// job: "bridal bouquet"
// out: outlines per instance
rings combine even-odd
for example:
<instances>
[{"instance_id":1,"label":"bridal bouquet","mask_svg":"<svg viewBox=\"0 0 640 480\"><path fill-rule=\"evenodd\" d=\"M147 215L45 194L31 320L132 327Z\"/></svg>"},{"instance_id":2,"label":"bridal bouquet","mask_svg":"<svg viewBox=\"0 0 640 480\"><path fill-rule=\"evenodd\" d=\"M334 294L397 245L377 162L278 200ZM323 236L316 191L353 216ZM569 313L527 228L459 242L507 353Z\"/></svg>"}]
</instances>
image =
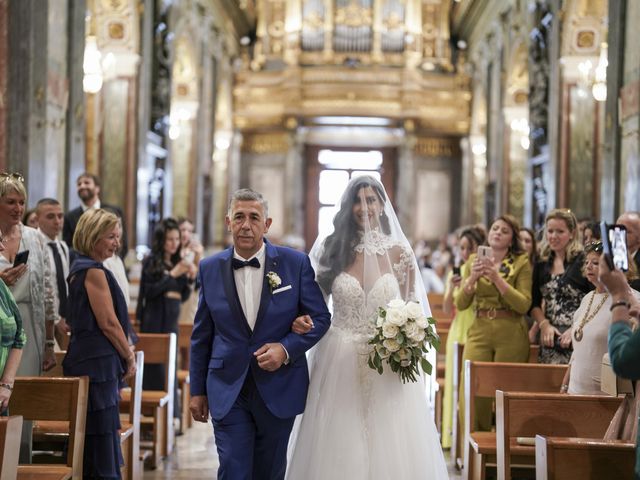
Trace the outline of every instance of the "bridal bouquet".
<instances>
[{"instance_id":1,"label":"bridal bouquet","mask_svg":"<svg viewBox=\"0 0 640 480\"><path fill-rule=\"evenodd\" d=\"M368 364L370 368L377 370L379 374L383 374L383 362L387 363L393 372L397 372L404 384L408 381L416 382L419 375L419 365L426 374L432 374L432 365L423 355L432 347L438 349L440 341L433 327L435 321L432 317L426 318L419 303L412 301L406 302L395 298L384 308L379 308L375 333L369 343L373 348L369 355Z\"/></svg>"}]
</instances>

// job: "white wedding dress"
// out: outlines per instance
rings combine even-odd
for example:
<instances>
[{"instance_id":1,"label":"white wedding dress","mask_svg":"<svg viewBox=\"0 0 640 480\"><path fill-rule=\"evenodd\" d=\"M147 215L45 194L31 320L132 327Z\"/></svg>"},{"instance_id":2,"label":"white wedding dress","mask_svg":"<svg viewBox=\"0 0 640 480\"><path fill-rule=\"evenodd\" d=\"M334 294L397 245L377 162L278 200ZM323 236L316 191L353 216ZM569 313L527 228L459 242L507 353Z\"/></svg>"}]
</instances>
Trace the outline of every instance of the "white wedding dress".
<instances>
[{"instance_id":1,"label":"white wedding dress","mask_svg":"<svg viewBox=\"0 0 640 480\"><path fill-rule=\"evenodd\" d=\"M373 305L386 305L391 299L400 297L398 283L394 274L388 273L377 278L367 295L356 278L344 272L335 277L332 289L333 313L332 326L310 355L310 373L311 381L304 415L296 420L289 448L288 480L407 480L448 479L448 474L438 435L430 412L422 378L416 383L403 384L396 373L391 372L387 365L382 376L367 366L369 347L366 343L372 334L374 326L370 319L377 317Z\"/></svg>"}]
</instances>

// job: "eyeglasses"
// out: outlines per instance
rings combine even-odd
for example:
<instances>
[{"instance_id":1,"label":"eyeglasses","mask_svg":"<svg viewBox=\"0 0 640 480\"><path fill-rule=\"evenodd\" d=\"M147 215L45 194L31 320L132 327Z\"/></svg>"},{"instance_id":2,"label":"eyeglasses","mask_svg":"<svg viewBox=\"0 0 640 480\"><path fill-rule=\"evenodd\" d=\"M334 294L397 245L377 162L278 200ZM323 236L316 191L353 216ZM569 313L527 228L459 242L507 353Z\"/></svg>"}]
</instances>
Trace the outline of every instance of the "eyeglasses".
<instances>
[{"instance_id":1,"label":"eyeglasses","mask_svg":"<svg viewBox=\"0 0 640 480\"><path fill-rule=\"evenodd\" d=\"M590 252L600 253L603 251L603 247L602 242L598 241L594 241L589 243L585 246L585 253L592 253Z\"/></svg>"},{"instance_id":2,"label":"eyeglasses","mask_svg":"<svg viewBox=\"0 0 640 480\"><path fill-rule=\"evenodd\" d=\"M7 173L4 172L0 173L0 181L4 181L8 180L17 181L24 183L24 178L22 174L14 172L15 173Z\"/></svg>"}]
</instances>

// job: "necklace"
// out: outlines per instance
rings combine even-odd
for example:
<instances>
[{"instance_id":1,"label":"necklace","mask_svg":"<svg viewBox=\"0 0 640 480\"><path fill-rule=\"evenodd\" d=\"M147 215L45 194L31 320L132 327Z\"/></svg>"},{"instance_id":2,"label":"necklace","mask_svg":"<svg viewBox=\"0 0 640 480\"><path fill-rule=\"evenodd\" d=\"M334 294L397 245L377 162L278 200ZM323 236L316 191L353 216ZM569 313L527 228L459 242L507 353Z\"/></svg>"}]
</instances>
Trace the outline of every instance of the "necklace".
<instances>
[{"instance_id":1,"label":"necklace","mask_svg":"<svg viewBox=\"0 0 640 480\"><path fill-rule=\"evenodd\" d=\"M578 326L574 332L574 339L578 342L582 341L583 335L583 329L586 324L594 318L607 300L610 295L606 292L601 301L595 309L593 313L591 313L591 309L595 296L596 292L594 291L591 296L586 312L583 317Z\"/></svg>"}]
</instances>

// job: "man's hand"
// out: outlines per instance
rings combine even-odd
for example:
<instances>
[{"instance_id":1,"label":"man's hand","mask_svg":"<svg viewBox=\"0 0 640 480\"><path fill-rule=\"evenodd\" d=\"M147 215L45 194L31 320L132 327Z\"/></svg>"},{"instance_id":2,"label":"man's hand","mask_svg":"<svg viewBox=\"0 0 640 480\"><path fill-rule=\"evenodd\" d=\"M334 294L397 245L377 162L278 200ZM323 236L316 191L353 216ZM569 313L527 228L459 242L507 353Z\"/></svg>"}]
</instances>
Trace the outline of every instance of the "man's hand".
<instances>
[{"instance_id":1,"label":"man's hand","mask_svg":"<svg viewBox=\"0 0 640 480\"><path fill-rule=\"evenodd\" d=\"M55 367L57 363L55 356L54 350L52 346L45 347L44 356L42 367L43 371L48 371Z\"/></svg>"},{"instance_id":2,"label":"man's hand","mask_svg":"<svg viewBox=\"0 0 640 480\"><path fill-rule=\"evenodd\" d=\"M291 329L294 333L302 335L307 333L312 330L314 326L311 317L308 315L303 315L296 318L293 323Z\"/></svg>"},{"instance_id":3,"label":"man's hand","mask_svg":"<svg viewBox=\"0 0 640 480\"><path fill-rule=\"evenodd\" d=\"M259 367L267 371L273 372L280 368L285 361L287 356L283 346L279 343L267 343L258 349L254 354L258 362Z\"/></svg>"},{"instance_id":4,"label":"man's hand","mask_svg":"<svg viewBox=\"0 0 640 480\"><path fill-rule=\"evenodd\" d=\"M207 397L204 395L191 396L189 407L191 413L194 420L203 423L207 423L209 415L209 410L207 401Z\"/></svg>"}]
</instances>

